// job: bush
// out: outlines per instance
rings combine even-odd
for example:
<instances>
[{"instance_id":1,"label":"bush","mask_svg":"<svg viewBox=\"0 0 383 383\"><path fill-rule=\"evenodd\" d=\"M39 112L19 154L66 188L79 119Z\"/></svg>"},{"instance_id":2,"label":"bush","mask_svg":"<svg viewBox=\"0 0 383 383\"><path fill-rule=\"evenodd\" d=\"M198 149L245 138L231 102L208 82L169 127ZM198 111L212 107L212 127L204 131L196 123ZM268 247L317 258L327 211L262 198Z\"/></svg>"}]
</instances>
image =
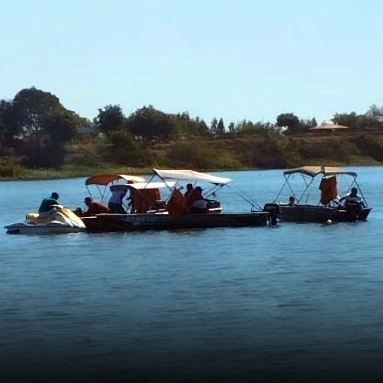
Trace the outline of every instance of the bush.
<instances>
[{"instance_id":1,"label":"bush","mask_svg":"<svg viewBox=\"0 0 383 383\"><path fill-rule=\"evenodd\" d=\"M19 178L22 176L23 169L21 165L20 164L21 159L11 158L5 158L0 161L0 178L8 179L12 179Z\"/></svg>"}]
</instances>

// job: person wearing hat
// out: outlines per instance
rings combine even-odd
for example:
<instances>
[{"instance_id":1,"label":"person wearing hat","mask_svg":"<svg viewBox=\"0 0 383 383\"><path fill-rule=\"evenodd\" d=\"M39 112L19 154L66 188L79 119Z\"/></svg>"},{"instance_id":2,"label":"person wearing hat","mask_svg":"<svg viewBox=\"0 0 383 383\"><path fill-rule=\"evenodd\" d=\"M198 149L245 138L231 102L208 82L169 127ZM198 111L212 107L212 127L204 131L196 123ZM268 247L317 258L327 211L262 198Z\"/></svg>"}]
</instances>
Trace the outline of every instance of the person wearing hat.
<instances>
[{"instance_id":1,"label":"person wearing hat","mask_svg":"<svg viewBox=\"0 0 383 383\"><path fill-rule=\"evenodd\" d=\"M40 206L38 210L39 215L43 217L46 217L50 215L56 211L56 208L58 204L59 194L55 192L52 192L50 196L43 199Z\"/></svg>"}]
</instances>

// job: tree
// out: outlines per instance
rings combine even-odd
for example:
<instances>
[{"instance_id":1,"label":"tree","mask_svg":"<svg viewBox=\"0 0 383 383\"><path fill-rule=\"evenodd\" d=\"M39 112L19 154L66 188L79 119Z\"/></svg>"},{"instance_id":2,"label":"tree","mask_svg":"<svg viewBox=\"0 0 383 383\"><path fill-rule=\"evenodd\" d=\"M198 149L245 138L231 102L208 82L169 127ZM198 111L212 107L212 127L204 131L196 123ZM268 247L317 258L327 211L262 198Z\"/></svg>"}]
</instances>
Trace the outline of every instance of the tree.
<instances>
[{"instance_id":1,"label":"tree","mask_svg":"<svg viewBox=\"0 0 383 383\"><path fill-rule=\"evenodd\" d=\"M120 106L118 105L107 105L102 109L98 109L99 113L95 120L95 124L99 125L100 129L106 133L116 130L119 130L123 125L125 121L125 117Z\"/></svg>"},{"instance_id":2,"label":"tree","mask_svg":"<svg viewBox=\"0 0 383 383\"><path fill-rule=\"evenodd\" d=\"M155 109L153 106L149 105L149 107L144 107L138 110L128 117L127 121L127 125L129 129L134 135L143 137L146 140L154 138L162 139L169 139L173 135L175 127L173 122L171 116L164 113L160 111Z\"/></svg>"},{"instance_id":3,"label":"tree","mask_svg":"<svg viewBox=\"0 0 383 383\"><path fill-rule=\"evenodd\" d=\"M377 119L376 118L380 119L383 118L383 107L381 108L380 109L377 105L373 104L374 105L371 105L369 109L365 114L368 117L373 118Z\"/></svg>"},{"instance_id":4,"label":"tree","mask_svg":"<svg viewBox=\"0 0 383 383\"><path fill-rule=\"evenodd\" d=\"M347 114L346 113L340 114L335 114L333 118L333 122L340 125L348 126L352 130L359 131L363 130L367 127L372 127L379 123L375 118L367 115L358 115L354 112Z\"/></svg>"},{"instance_id":5,"label":"tree","mask_svg":"<svg viewBox=\"0 0 383 383\"><path fill-rule=\"evenodd\" d=\"M234 122L230 122L229 126L228 124L228 129L229 133L233 134L237 131L236 130Z\"/></svg>"},{"instance_id":6,"label":"tree","mask_svg":"<svg viewBox=\"0 0 383 383\"><path fill-rule=\"evenodd\" d=\"M0 100L0 141L1 145L5 147L7 146L11 146L14 140L15 136L17 136L19 132L18 128L15 121L12 102L4 100Z\"/></svg>"},{"instance_id":7,"label":"tree","mask_svg":"<svg viewBox=\"0 0 383 383\"><path fill-rule=\"evenodd\" d=\"M49 135L52 143L57 144L64 143L69 141L73 139L76 133L77 127L84 124L84 119L72 112L60 107L56 107L46 116L42 123L45 133Z\"/></svg>"},{"instance_id":8,"label":"tree","mask_svg":"<svg viewBox=\"0 0 383 383\"><path fill-rule=\"evenodd\" d=\"M194 119L190 118L189 114L186 111L181 114L171 115L170 117L174 128L174 132L178 137L193 136L204 136L208 134L208 128L205 122L197 117Z\"/></svg>"},{"instance_id":9,"label":"tree","mask_svg":"<svg viewBox=\"0 0 383 383\"><path fill-rule=\"evenodd\" d=\"M216 134L217 133L218 121L216 118L212 118L214 119L211 121L210 131L214 134Z\"/></svg>"},{"instance_id":10,"label":"tree","mask_svg":"<svg viewBox=\"0 0 383 383\"><path fill-rule=\"evenodd\" d=\"M217 129L216 131L218 135L223 135L225 132L225 128L224 123L222 118L220 118L217 125Z\"/></svg>"},{"instance_id":11,"label":"tree","mask_svg":"<svg viewBox=\"0 0 383 383\"><path fill-rule=\"evenodd\" d=\"M37 147L41 147L41 134L43 131L43 122L47 115L55 108L61 106L58 98L52 94L32 87L28 89L24 89L17 93L13 100L13 105L14 121L18 131L22 132L25 135L35 135Z\"/></svg>"},{"instance_id":12,"label":"tree","mask_svg":"<svg viewBox=\"0 0 383 383\"><path fill-rule=\"evenodd\" d=\"M137 141L128 130L124 129L116 130L109 133L107 137L108 141L111 145L104 153L104 159L109 162L114 163L131 166L145 166L152 161L152 155L142 147L141 142Z\"/></svg>"},{"instance_id":13,"label":"tree","mask_svg":"<svg viewBox=\"0 0 383 383\"><path fill-rule=\"evenodd\" d=\"M299 130L302 132L308 132L310 128L317 126L317 122L315 118L310 119L304 120L302 118L300 121L300 125Z\"/></svg>"},{"instance_id":14,"label":"tree","mask_svg":"<svg viewBox=\"0 0 383 383\"><path fill-rule=\"evenodd\" d=\"M292 113L285 113L277 116L276 126L281 127L286 127L287 129L287 133L290 134L296 133L298 132L300 127L300 123L299 118Z\"/></svg>"}]
</instances>

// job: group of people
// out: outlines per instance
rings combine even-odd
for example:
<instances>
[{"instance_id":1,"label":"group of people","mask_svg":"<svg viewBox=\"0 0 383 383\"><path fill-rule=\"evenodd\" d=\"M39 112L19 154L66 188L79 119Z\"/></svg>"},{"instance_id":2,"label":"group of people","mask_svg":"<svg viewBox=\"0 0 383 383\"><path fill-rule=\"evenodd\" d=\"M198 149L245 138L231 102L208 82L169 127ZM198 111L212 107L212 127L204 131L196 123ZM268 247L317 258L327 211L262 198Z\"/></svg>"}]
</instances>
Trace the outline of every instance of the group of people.
<instances>
[{"instance_id":1,"label":"group of people","mask_svg":"<svg viewBox=\"0 0 383 383\"><path fill-rule=\"evenodd\" d=\"M192 184L188 183L186 187L186 191L184 194L185 207L191 212L194 213L205 213L208 211L207 202L205 198L203 197L202 193L203 189L199 186L198 186L194 188Z\"/></svg>"},{"instance_id":2,"label":"group of people","mask_svg":"<svg viewBox=\"0 0 383 383\"><path fill-rule=\"evenodd\" d=\"M107 205L104 204L90 197L86 197L84 201L88 209L84 212L81 213L81 216L92 216L97 214L106 213L112 213L127 214L123 206L123 200L126 195L126 189L117 189L112 191L112 193Z\"/></svg>"},{"instance_id":3,"label":"group of people","mask_svg":"<svg viewBox=\"0 0 383 383\"><path fill-rule=\"evenodd\" d=\"M99 201L90 197L85 197L84 202L87 207L87 211L82 211L81 207L75 210L76 214L80 216L91 216L96 214L105 213L120 213L124 214L126 212L123 206L123 199L126 194L126 190L119 189L112 192L112 194L110 198L107 206ZM41 217L47 217L51 215L56 212L60 205L58 201L60 195L56 192L52 192L50 196L43 198L43 199L38 209L38 212Z\"/></svg>"},{"instance_id":4,"label":"group of people","mask_svg":"<svg viewBox=\"0 0 383 383\"><path fill-rule=\"evenodd\" d=\"M341 205L345 207L365 207L365 203L364 203L362 198L358 195L358 191L356 187L351 187L350 192L336 201L339 205ZM290 196L288 201L287 204L289 206L294 206L297 204L296 200L294 196Z\"/></svg>"},{"instance_id":5,"label":"group of people","mask_svg":"<svg viewBox=\"0 0 383 383\"><path fill-rule=\"evenodd\" d=\"M125 214L127 213L123 206L123 200L127 193L126 189L118 189L113 190L107 206L104 204L90 197L87 197L83 200L88 209L84 212L79 208L75 209L75 213L81 216L90 216L102 213L116 213ZM195 187L190 183L188 183L184 195L184 205L188 212L195 213L206 213L208 210L207 201L202 194L203 189L199 186ZM50 196L43 199L38 210L39 215L43 217L49 216L55 212L60 205L58 201L60 195L56 192L52 192ZM358 191L356 187L352 187L349 193L338 200L338 203L346 207L354 206L365 207L363 200L358 194ZM290 196L287 205L290 206L296 206L297 202L294 196Z\"/></svg>"}]
</instances>

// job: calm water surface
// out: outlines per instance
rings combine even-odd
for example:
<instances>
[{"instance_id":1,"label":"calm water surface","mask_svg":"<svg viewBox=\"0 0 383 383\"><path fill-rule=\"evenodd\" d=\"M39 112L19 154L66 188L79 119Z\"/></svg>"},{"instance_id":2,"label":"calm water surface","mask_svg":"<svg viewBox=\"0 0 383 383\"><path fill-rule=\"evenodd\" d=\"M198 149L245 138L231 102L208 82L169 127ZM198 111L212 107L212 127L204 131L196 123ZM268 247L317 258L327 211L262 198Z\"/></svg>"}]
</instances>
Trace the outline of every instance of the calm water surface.
<instances>
[{"instance_id":1,"label":"calm water surface","mask_svg":"<svg viewBox=\"0 0 383 383\"><path fill-rule=\"evenodd\" d=\"M160 232L91 234L86 233L42 236L9 235L1 230L0 271L1 294L0 309L0 376L2 380L39 381L168 381L223 382L230 381L321 382L326 381L377 382L383 379L383 254L382 250L383 206L383 167L358 167L359 183L373 210L367 222L325 225L284 223L274 228L233 228ZM61 204L74 208L80 206L86 194L84 179L0 183L1 213L0 226L23 219L26 212L36 210L42 197L54 191L59 192ZM220 173L232 178L234 184L261 205L274 199L283 182L281 170ZM250 210L244 202L236 200L237 190L232 187L222 190L219 197L228 211Z\"/></svg>"}]
</instances>

